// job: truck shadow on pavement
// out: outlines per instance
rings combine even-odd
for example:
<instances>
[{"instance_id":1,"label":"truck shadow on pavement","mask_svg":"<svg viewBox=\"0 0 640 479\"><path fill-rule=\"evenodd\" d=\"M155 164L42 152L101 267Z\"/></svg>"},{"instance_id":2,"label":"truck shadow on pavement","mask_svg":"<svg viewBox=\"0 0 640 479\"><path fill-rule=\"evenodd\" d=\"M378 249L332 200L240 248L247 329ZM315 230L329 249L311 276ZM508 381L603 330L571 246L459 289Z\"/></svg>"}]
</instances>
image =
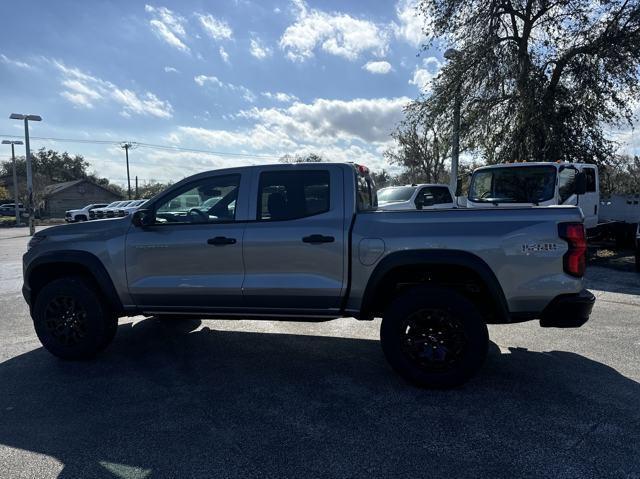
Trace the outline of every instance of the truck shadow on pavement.
<instances>
[{"instance_id":1,"label":"truck shadow on pavement","mask_svg":"<svg viewBox=\"0 0 640 479\"><path fill-rule=\"evenodd\" d=\"M97 359L83 364L59 361L40 348L0 364L0 444L57 458L64 466L59 478L168 477L560 477L637 476L640 472L640 385L602 364L573 353L557 351L542 353L519 349L502 351L493 343L487 364L476 379L454 391L423 391L405 384L386 364L377 341L328 337L220 331L204 328L194 331L192 322L165 323L152 319L120 326L114 345Z\"/></svg>"}]
</instances>

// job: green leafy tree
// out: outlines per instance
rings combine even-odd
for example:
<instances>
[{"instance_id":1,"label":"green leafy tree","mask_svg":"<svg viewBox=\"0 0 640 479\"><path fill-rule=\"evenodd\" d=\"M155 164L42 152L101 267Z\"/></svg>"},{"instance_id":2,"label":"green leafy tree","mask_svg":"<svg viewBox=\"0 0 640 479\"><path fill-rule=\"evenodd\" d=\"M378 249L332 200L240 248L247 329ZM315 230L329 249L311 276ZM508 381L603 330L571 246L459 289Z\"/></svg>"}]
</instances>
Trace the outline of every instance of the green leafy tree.
<instances>
[{"instance_id":1,"label":"green leafy tree","mask_svg":"<svg viewBox=\"0 0 640 479\"><path fill-rule=\"evenodd\" d=\"M66 152L59 152L43 148L32 154L32 163L34 202L37 209L43 200L43 192L45 187L51 184L82 179L88 179L118 194L123 195L123 190L117 185L111 184L107 178L98 177L96 173L88 173L89 163L82 155L71 155ZM22 202L26 202L26 162L24 157L17 157L16 162L16 169L19 180L19 189L18 194ZM13 170L11 161L0 162L0 176L11 177Z\"/></svg>"},{"instance_id":2,"label":"green leafy tree","mask_svg":"<svg viewBox=\"0 0 640 479\"><path fill-rule=\"evenodd\" d=\"M3 187L5 186L0 185L0 201L3 200L7 200L11 199L11 197L10 193L7 188Z\"/></svg>"},{"instance_id":3,"label":"green leafy tree","mask_svg":"<svg viewBox=\"0 0 640 479\"><path fill-rule=\"evenodd\" d=\"M605 125L630 126L634 121L632 103L640 99L640 3L636 0L422 0L418 7L429 21L424 30L431 42L454 47L459 51L443 68L433 83L431 92L413 104L411 110L419 112L428 124L439 124L448 129L452 110L458 91L462 104L462 146L476 151L488 162L523 160L606 162L611 158L616 145L605 134Z\"/></svg>"}]
</instances>

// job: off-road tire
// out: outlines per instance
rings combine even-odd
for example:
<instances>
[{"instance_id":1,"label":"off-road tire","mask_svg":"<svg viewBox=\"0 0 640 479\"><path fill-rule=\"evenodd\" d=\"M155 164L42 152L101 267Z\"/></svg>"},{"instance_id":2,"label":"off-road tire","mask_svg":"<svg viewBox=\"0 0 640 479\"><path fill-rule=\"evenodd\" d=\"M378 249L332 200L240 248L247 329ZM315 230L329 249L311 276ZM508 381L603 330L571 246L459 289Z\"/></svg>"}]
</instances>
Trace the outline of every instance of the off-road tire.
<instances>
[{"instance_id":1,"label":"off-road tire","mask_svg":"<svg viewBox=\"0 0 640 479\"><path fill-rule=\"evenodd\" d=\"M36 332L43 346L54 355L63 359L72 360L88 359L105 349L113 339L117 329L118 319L105 304L100 294L87 279L80 276L69 276L54 280L46 285L39 291L32 309L32 315Z\"/></svg>"},{"instance_id":2,"label":"off-road tire","mask_svg":"<svg viewBox=\"0 0 640 479\"><path fill-rule=\"evenodd\" d=\"M487 326L480 312L474 303L452 289L418 286L399 294L387 307L383 317L380 331L382 348L387 360L395 371L406 380L419 387L441 389L453 388L463 384L476 374L486 359L489 341Z\"/></svg>"}]
</instances>

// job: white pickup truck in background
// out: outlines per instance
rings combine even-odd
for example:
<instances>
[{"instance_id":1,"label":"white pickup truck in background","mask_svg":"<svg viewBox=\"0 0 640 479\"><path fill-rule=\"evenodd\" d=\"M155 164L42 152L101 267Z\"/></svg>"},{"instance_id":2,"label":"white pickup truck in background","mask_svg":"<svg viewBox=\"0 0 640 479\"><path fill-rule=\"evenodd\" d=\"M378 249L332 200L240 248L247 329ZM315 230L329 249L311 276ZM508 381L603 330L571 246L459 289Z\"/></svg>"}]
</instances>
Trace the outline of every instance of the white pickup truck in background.
<instances>
[{"instance_id":1,"label":"white pickup truck in background","mask_svg":"<svg viewBox=\"0 0 640 479\"><path fill-rule=\"evenodd\" d=\"M398 210L443 209L455 207L453 196L448 185L442 184L410 184L412 185L394 186L387 187L378 190L378 205L380 210Z\"/></svg>"},{"instance_id":2,"label":"white pickup truck in background","mask_svg":"<svg viewBox=\"0 0 640 479\"><path fill-rule=\"evenodd\" d=\"M613 238L618 248L635 247L636 233L640 224L640 195L618 195L602 199L600 193L598 166L592 164L580 163L568 163L530 162L492 165L476 169L472 174L466 204L468 208L490 208L534 206L547 206L551 207L565 205L579 206L584 216L584 223L590 241L600 238Z\"/></svg>"},{"instance_id":3,"label":"white pickup truck in background","mask_svg":"<svg viewBox=\"0 0 640 479\"><path fill-rule=\"evenodd\" d=\"M90 219L90 215L93 210L99 208L103 208L107 206L107 203L101 203L97 204L90 204L80 209L69 210L65 212L65 222L71 222L86 221Z\"/></svg>"}]
</instances>

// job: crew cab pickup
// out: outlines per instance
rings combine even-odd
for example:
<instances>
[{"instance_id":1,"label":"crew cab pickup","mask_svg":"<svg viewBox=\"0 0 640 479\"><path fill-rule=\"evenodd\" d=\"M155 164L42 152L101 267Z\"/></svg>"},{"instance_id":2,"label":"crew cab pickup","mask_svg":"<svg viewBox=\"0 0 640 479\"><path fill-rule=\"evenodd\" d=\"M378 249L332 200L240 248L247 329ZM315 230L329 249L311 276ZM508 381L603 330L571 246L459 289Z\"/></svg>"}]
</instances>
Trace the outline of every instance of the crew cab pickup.
<instances>
[{"instance_id":1,"label":"crew cab pickup","mask_svg":"<svg viewBox=\"0 0 640 479\"><path fill-rule=\"evenodd\" d=\"M184 179L153 198L131 216L48 228L35 234L24 257L24 292L40 341L52 354L69 360L92 357L108 346L116 332L119 317L138 315L321 321L347 316L366 321L381 317L381 346L391 366L403 377L418 386L443 388L461 385L479 370L487 353L489 342L487 324L539 320L542 327L579 327L587 321L596 298L583 288L585 249L583 218L577 207L378 211L375 187L366 168L355 164L319 163L257 166L210 171Z\"/></svg>"}]
</instances>

